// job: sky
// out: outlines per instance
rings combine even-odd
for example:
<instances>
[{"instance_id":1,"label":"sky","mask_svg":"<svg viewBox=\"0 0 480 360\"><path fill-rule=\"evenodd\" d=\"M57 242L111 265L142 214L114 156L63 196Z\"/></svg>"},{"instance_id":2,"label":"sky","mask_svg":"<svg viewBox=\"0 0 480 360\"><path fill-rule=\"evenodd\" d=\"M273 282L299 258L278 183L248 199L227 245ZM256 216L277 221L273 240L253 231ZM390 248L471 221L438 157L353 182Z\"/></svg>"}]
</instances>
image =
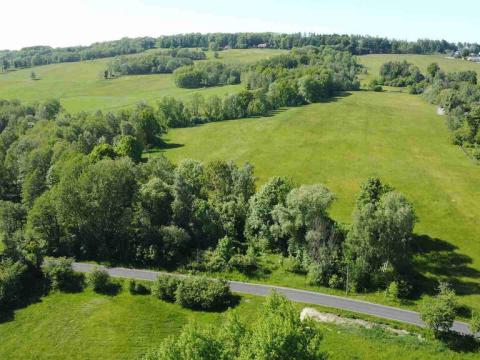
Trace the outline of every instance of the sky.
<instances>
[{"instance_id":1,"label":"sky","mask_svg":"<svg viewBox=\"0 0 480 360\"><path fill-rule=\"evenodd\" d=\"M27 46L39 45L62 46L87 45L93 42L119 39L126 36L130 37L147 36L157 37L161 35L194 32L302 32L354 34L381 36L398 39L415 40L419 38L444 39L454 42L480 42L480 0L402 0L398 1L378 0L243 0L231 1L209 0L12 0L3 0L0 9L0 49L17 49Z\"/></svg>"}]
</instances>

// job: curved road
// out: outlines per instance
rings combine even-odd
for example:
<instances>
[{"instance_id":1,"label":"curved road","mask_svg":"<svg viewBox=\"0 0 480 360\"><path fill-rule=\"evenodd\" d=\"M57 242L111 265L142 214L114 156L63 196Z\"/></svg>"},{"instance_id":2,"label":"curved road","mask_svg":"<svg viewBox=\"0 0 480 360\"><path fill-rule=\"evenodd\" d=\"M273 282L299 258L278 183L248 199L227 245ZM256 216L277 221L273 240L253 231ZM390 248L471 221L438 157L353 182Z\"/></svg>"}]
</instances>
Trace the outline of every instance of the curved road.
<instances>
[{"instance_id":1,"label":"curved road","mask_svg":"<svg viewBox=\"0 0 480 360\"><path fill-rule=\"evenodd\" d=\"M292 301L319 305L346 310L411 324L424 327L424 324L420 317L419 313L411 311L378 304L310 291L289 288L271 285L255 284L236 281L228 281L230 287L233 292L262 296L266 296L273 290L284 295ZM115 268L105 268L112 277L131 278L142 280L153 281L158 275L163 274L181 277L185 275L164 273L155 271L132 269L117 267ZM466 323L455 321L451 330L464 334L471 334L469 327ZM84 272L90 272L96 265L81 263L74 263L73 267L75 271Z\"/></svg>"}]
</instances>

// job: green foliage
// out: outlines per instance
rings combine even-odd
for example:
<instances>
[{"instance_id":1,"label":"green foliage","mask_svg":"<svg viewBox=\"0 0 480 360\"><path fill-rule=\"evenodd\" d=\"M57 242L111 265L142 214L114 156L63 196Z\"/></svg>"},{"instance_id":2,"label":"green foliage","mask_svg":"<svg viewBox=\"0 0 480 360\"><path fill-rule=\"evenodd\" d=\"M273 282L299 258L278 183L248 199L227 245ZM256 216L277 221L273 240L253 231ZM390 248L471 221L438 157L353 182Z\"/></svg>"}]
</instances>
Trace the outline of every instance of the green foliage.
<instances>
[{"instance_id":1,"label":"green foliage","mask_svg":"<svg viewBox=\"0 0 480 360\"><path fill-rule=\"evenodd\" d=\"M480 316L478 312L473 312L470 321L470 329L473 335L474 334L478 334L480 331Z\"/></svg>"},{"instance_id":2,"label":"green foliage","mask_svg":"<svg viewBox=\"0 0 480 360\"><path fill-rule=\"evenodd\" d=\"M75 284L73 283L76 281L74 272L72 267L74 259L70 258L61 257L57 258L46 257L41 267L43 273L49 284L50 290L59 290L63 291L68 290L73 288Z\"/></svg>"},{"instance_id":3,"label":"green foliage","mask_svg":"<svg viewBox=\"0 0 480 360\"><path fill-rule=\"evenodd\" d=\"M400 62L396 61L391 61L383 64L380 70L381 83L385 85L403 87L415 84L423 80L424 78L419 69L419 68L405 61Z\"/></svg>"},{"instance_id":4,"label":"green foliage","mask_svg":"<svg viewBox=\"0 0 480 360\"><path fill-rule=\"evenodd\" d=\"M177 86L185 88L193 88L234 84L238 84L240 81L240 70L238 67L214 61L207 62L199 62L192 66L188 66L182 67L174 71L174 78Z\"/></svg>"},{"instance_id":5,"label":"green foliage","mask_svg":"<svg viewBox=\"0 0 480 360\"><path fill-rule=\"evenodd\" d=\"M346 250L347 258L353 266L353 276L354 286L358 288L381 286L388 285L379 283L375 278L375 274L385 273L388 267L392 265L394 274L398 275L408 273L410 266L410 243L416 218L413 208L401 194L384 185L377 179L371 178L365 183L358 198L351 230L348 234L346 241Z\"/></svg>"},{"instance_id":6,"label":"green foliage","mask_svg":"<svg viewBox=\"0 0 480 360\"><path fill-rule=\"evenodd\" d=\"M229 286L225 281L209 279L202 277L188 277L178 284L176 292L176 302L183 307L202 310L212 310L225 308L230 304L232 295Z\"/></svg>"},{"instance_id":7,"label":"green foliage","mask_svg":"<svg viewBox=\"0 0 480 360\"><path fill-rule=\"evenodd\" d=\"M159 275L156 279L152 287L152 295L156 297L161 300L169 302L175 302L176 298L176 294L177 288L179 284L182 280L173 276L169 275Z\"/></svg>"},{"instance_id":8,"label":"green foliage","mask_svg":"<svg viewBox=\"0 0 480 360\"><path fill-rule=\"evenodd\" d=\"M438 295L434 298L426 300L422 305L421 312L421 317L429 330L431 330L436 337L442 332L448 332L452 326L456 316L456 312L457 302L455 296L455 292L449 288L447 284L441 282Z\"/></svg>"},{"instance_id":9,"label":"green foliage","mask_svg":"<svg viewBox=\"0 0 480 360\"><path fill-rule=\"evenodd\" d=\"M104 293L108 292L109 288L111 285L111 281L109 273L104 269L97 267L87 274L87 283L95 292L100 293Z\"/></svg>"},{"instance_id":10,"label":"green foliage","mask_svg":"<svg viewBox=\"0 0 480 360\"><path fill-rule=\"evenodd\" d=\"M143 144L134 137L130 135L121 135L116 141L115 147L114 149L116 154L121 157L129 157L136 163L140 162L142 157L143 149Z\"/></svg>"},{"instance_id":11,"label":"green foliage","mask_svg":"<svg viewBox=\"0 0 480 360\"><path fill-rule=\"evenodd\" d=\"M27 295L28 285L29 271L27 265L19 261L14 261L10 259L0 260L0 309L7 309L19 305L23 299L24 296Z\"/></svg>"},{"instance_id":12,"label":"green foliage","mask_svg":"<svg viewBox=\"0 0 480 360\"><path fill-rule=\"evenodd\" d=\"M144 358L145 360L168 359L182 360L191 359L219 359L223 360L238 359L289 359L316 360L324 358L324 354L320 352L321 335L313 324L301 322L297 311L291 303L283 297L274 293L267 298L259 318L251 325L244 324L235 316L231 314L227 315L221 326L215 328L201 327L193 323L188 324L182 331L180 336L167 338L159 348L148 353Z\"/></svg>"},{"instance_id":13,"label":"green foliage","mask_svg":"<svg viewBox=\"0 0 480 360\"><path fill-rule=\"evenodd\" d=\"M177 51L159 51L142 54L126 56L121 56L117 57L110 62L109 67L115 75L129 75L150 74L171 73L178 68L187 65L191 65L194 59L205 59L205 53L199 51L195 51L187 49L181 49Z\"/></svg>"},{"instance_id":14,"label":"green foliage","mask_svg":"<svg viewBox=\"0 0 480 360\"><path fill-rule=\"evenodd\" d=\"M109 144L100 144L96 146L95 146L91 153L89 155L89 161L93 164L103 159L114 159L118 156L113 146Z\"/></svg>"},{"instance_id":15,"label":"green foliage","mask_svg":"<svg viewBox=\"0 0 480 360\"><path fill-rule=\"evenodd\" d=\"M128 282L128 287L130 294L135 295L145 295L150 293L150 288L145 285L133 279L129 279Z\"/></svg>"},{"instance_id":16,"label":"green foliage","mask_svg":"<svg viewBox=\"0 0 480 360\"><path fill-rule=\"evenodd\" d=\"M271 230L272 225L274 225L274 219L272 213L275 206L285 204L287 195L292 188L291 183L284 178L274 177L261 187L259 191L251 198L249 212L245 226L245 237L251 241L259 242L268 247L273 249L277 248L281 248L281 244L277 244Z\"/></svg>"}]
</instances>

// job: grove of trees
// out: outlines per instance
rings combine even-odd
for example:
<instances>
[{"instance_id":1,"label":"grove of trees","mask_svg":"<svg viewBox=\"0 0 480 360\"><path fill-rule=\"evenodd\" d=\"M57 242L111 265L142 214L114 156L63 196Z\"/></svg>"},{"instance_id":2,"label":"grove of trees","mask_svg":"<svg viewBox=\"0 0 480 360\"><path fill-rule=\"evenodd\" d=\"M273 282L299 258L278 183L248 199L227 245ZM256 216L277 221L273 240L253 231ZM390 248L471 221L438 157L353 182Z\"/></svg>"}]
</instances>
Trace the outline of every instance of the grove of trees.
<instances>
[{"instance_id":1,"label":"grove of trees","mask_svg":"<svg viewBox=\"0 0 480 360\"><path fill-rule=\"evenodd\" d=\"M193 60L202 60L206 59L205 52L187 49L179 49L177 50L158 50L140 54L132 55L124 55L116 57L110 62L108 72L116 76L121 75L134 75L160 73L171 73L178 68L184 66L193 64Z\"/></svg>"}]
</instances>

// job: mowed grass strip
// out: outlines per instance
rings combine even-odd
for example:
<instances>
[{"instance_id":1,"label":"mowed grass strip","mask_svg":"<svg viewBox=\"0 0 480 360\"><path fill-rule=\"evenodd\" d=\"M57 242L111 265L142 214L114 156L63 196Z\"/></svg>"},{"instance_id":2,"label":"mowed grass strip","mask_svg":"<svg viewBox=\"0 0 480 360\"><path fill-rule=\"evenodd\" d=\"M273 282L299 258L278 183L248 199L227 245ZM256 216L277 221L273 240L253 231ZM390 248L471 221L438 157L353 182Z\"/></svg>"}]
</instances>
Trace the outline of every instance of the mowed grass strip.
<instances>
[{"instance_id":1,"label":"mowed grass strip","mask_svg":"<svg viewBox=\"0 0 480 360\"><path fill-rule=\"evenodd\" d=\"M299 184L323 183L336 193L337 198L331 212L335 220L350 222L355 199L361 184L370 176L377 176L405 194L413 204L419 220L414 232L431 237L424 247L433 250L418 259L418 267L424 274L456 282L463 302L480 310L480 241L480 190L480 167L463 154L461 148L451 145L443 117L437 116L435 107L424 102L421 97L400 93L389 92L379 93L362 91L352 93L329 102L288 109L274 116L212 123L192 128L171 130L166 136L170 148L162 150L172 161L178 162L185 158L193 158L205 161L220 159L233 160L239 163L250 161L254 166L259 185L275 175L291 177Z\"/></svg>"}]
</instances>

